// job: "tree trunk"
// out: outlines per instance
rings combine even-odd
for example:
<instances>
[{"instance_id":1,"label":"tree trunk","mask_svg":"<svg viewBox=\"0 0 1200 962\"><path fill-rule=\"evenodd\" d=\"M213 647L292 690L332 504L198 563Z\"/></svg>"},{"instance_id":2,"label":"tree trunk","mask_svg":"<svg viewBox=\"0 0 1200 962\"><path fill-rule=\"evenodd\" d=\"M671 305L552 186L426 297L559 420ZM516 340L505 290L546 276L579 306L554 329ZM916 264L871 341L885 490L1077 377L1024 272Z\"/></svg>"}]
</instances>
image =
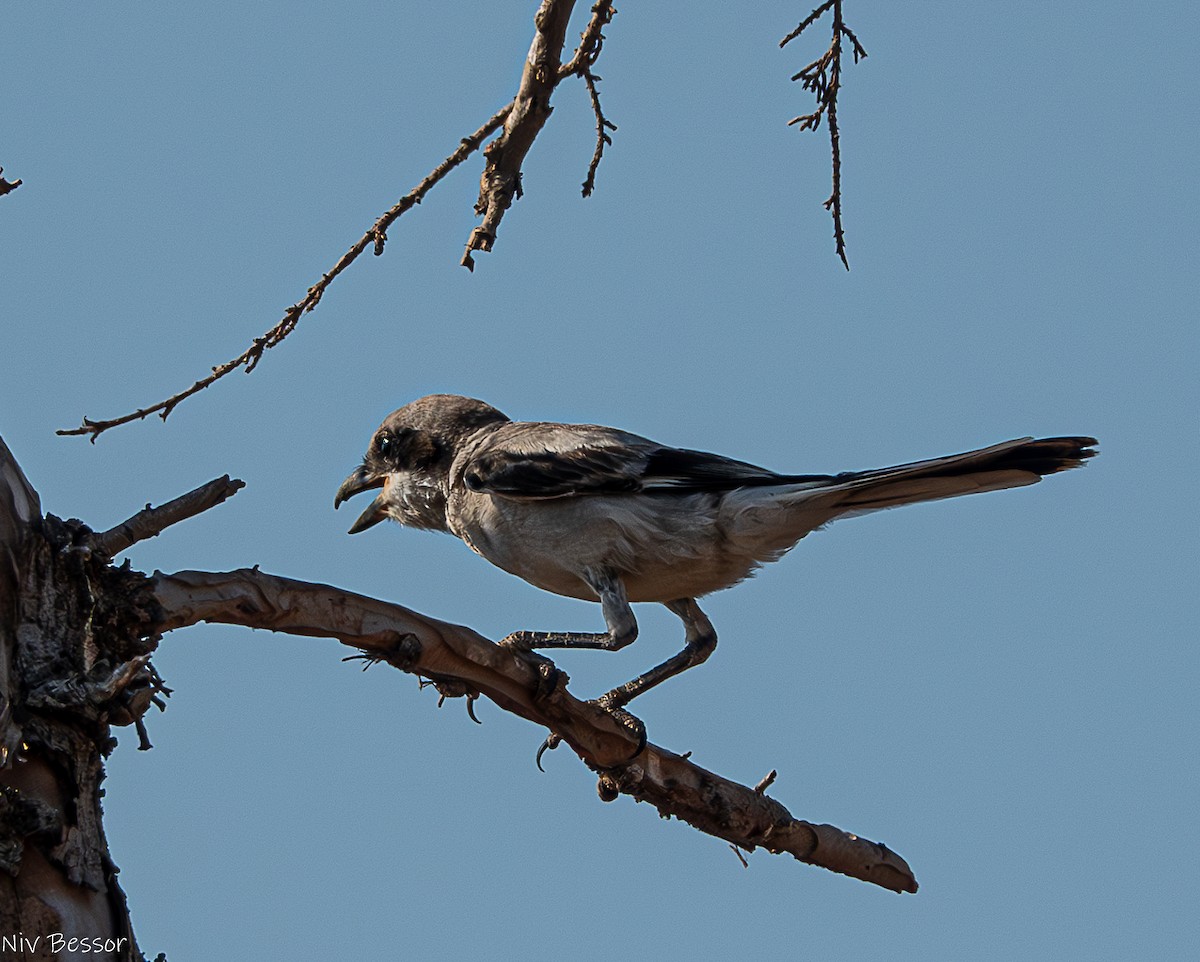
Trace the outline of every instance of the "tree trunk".
<instances>
[{"instance_id":1,"label":"tree trunk","mask_svg":"<svg viewBox=\"0 0 1200 962\"><path fill-rule=\"evenodd\" d=\"M0 956L25 960L64 959L142 960L103 831L101 801L104 758L115 744L109 725L133 723L149 704L157 683L146 657L154 642L138 641L136 631L122 630L124 613L111 610L98 586L111 584L121 573L92 555L84 525L41 516L38 496L0 439L0 866L8 874L0 879Z\"/></svg>"}]
</instances>

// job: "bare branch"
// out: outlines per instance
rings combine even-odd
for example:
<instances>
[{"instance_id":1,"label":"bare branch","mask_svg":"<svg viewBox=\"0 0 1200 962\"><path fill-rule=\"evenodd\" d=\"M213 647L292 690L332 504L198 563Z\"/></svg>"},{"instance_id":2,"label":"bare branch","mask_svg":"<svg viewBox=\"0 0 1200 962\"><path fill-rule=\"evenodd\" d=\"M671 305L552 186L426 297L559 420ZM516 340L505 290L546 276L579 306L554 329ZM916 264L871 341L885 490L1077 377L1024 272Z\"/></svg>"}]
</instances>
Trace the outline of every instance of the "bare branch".
<instances>
[{"instance_id":1,"label":"bare branch","mask_svg":"<svg viewBox=\"0 0 1200 962\"><path fill-rule=\"evenodd\" d=\"M56 431L60 435L89 435L93 443L102 432L157 413L164 421L179 403L197 393L234 370L244 367L248 374L255 368L266 350L279 344L294 330L303 315L316 307L329 284L370 245L376 255L382 254L386 240L386 231L400 216L418 204L437 183L478 149L484 139L501 126L512 109L512 103L502 108L475 132L461 141L458 147L415 187L379 218L374 224L307 293L303 299L288 308L280 322L262 336L254 339L250 347L237 357L212 369L212 373L196 382L190 387L160 402L111 420L93 420L85 417L78 428Z\"/></svg>"},{"instance_id":2,"label":"bare branch","mask_svg":"<svg viewBox=\"0 0 1200 962\"><path fill-rule=\"evenodd\" d=\"M770 785L776 780L777 774L776 770L773 769L753 787L756 794L763 794Z\"/></svg>"},{"instance_id":3,"label":"bare branch","mask_svg":"<svg viewBox=\"0 0 1200 962\"><path fill-rule=\"evenodd\" d=\"M147 505L144 509L120 524L106 531L93 535L92 542L93 547L111 559L136 543L156 536L168 527L201 513L224 502L246 485L243 481L224 475L157 508Z\"/></svg>"},{"instance_id":4,"label":"bare branch","mask_svg":"<svg viewBox=\"0 0 1200 962\"><path fill-rule=\"evenodd\" d=\"M593 73L590 69L584 69L583 78L589 95L596 120L597 142L582 188L582 197L590 197L594 189L596 171L602 158L605 145L612 145L612 139L605 130L617 131L618 127L605 118L602 111L596 84L601 78Z\"/></svg>"},{"instance_id":5,"label":"bare branch","mask_svg":"<svg viewBox=\"0 0 1200 962\"><path fill-rule=\"evenodd\" d=\"M151 577L150 587L161 610L161 622L145 626L147 631L168 631L206 620L308 636L331 637L366 653L366 657L427 678L447 697L484 695L501 707L548 729L554 742L565 741L590 768L599 773L598 792L607 801L623 793L654 805L662 816L673 816L747 851L759 847L899 892L916 892L917 884L905 861L885 847L832 827L798 820L764 791L729 781L692 763L689 758L648 743L641 749L632 732L595 704L577 699L566 690L567 677L542 658L494 644L470 629L437 621L396 605L330 588L243 569L226 573L187 571Z\"/></svg>"},{"instance_id":6,"label":"bare branch","mask_svg":"<svg viewBox=\"0 0 1200 962\"><path fill-rule=\"evenodd\" d=\"M785 46L799 35L834 5L837 0L827 0L815 9L792 31L780 41L779 45L781 48Z\"/></svg>"},{"instance_id":7,"label":"bare branch","mask_svg":"<svg viewBox=\"0 0 1200 962\"><path fill-rule=\"evenodd\" d=\"M14 190L24 182L20 178L15 181L9 181L0 176L0 197ZM3 175L3 167L0 167L0 175Z\"/></svg>"},{"instance_id":8,"label":"bare branch","mask_svg":"<svg viewBox=\"0 0 1200 962\"><path fill-rule=\"evenodd\" d=\"M462 266L474 270L473 251L491 251L495 240L496 232L504 214L521 192L521 168L525 157L551 113L550 97L561 79L561 56L574 0L543 0L535 18L535 35L525 63L519 88L500 135L483 149L487 161L481 180L480 194L475 209L483 221L471 231L461 262Z\"/></svg>"},{"instance_id":9,"label":"bare branch","mask_svg":"<svg viewBox=\"0 0 1200 962\"><path fill-rule=\"evenodd\" d=\"M612 141L604 131L617 129L600 114L594 75L590 71L604 43L602 29L616 13L611 0L598 0L572 60L564 66L560 62L566 31L575 0L544 0L535 19L536 31L517 96L474 133L463 139L458 148L378 220L297 303L288 308L279 322L236 357L211 369L211 373L166 399L116 418L97 420L84 417L79 427L57 431L59 435L89 436L92 442L106 430L157 414L165 421L177 405L237 369L252 372L267 351L288 337L305 314L315 308L331 282L370 245L377 256L383 253L389 227L404 213L421 202L430 189L479 148L488 136L503 127L502 133L483 150L487 158L476 210L484 219L473 231L462 259L463 265L473 269L472 251L491 249L503 213L521 193L521 164L550 113L549 97L561 79L573 74L584 76L597 114L598 140L584 193L587 197L605 144Z\"/></svg>"},{"instance_id":10,"label":"bare branch","mask_svg":"<svg viewBox=\"0 0 1200 962\"><path fill-rule=\"evenodd\" d=\"M799 116L788 122L789 126L798 124L800 130L817 130L822 116L828 116L832 159L832 191L823 206L830 211L833 219L836 252L848 271L849 267L846 252L841 203L841 171L840 138L837 117L837 98L840 87L842 44L843 36L851 41L854 63L866 57L867 53L854 33L844 23L842 13L842 0L828 0L817 8L779 43L782 48L828 11L833 10L832 39L827 51L792 77L793 81L801 81L803 88L813 93L817 102L817 109L812 113Z\"/></svg>"},{"instance_id":11,"label":"bare branch","mask_svg":"<svg viewBox=\"0 0 1200 962\"><path fill-rule=\"evenodd\" d=\"M570 61L560 69L560 79L575 74L583 75L586 69L594 65L600 54L605 39L602 33L603 28L609 24L616 13L612 0L598 0L591 9L592 16L581 35L581 42Z\"/></svg>"}]
</instances>

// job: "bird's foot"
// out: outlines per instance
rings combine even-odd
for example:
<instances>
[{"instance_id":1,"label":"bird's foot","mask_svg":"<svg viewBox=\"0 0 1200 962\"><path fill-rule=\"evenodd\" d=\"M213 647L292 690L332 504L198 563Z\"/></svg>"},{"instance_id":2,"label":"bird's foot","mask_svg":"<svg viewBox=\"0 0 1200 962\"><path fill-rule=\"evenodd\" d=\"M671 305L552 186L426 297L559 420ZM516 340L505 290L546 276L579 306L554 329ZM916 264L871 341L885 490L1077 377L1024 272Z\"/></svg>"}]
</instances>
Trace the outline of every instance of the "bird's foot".
<instances>
[{"instance_id":1,"label":"bird's foot","mask_svg":"<svg viewBox=\"0 0 1200 962\"><path fill-rule=\"evenodd\" d=\"M534 633L518 631L507 636L498 642L499 646L514 652L533 667L537 674L537 681L532 696L535 702L544 700L569 682L569 677L548 658L537 653L530 648L526 636Z\"/></svg>"},{"instance_id":2,"label":"bird's foot","mask_svg":"<svg viewBox=\"0 0 1200 962\"><path fill-rule=\"evenodd\" d=\"M630 760L638 755L645 749L647 742L647 735L644 723L622 707L624 703L620 696L621 692L617 689L590 701L607 712L623 728L637 740L637 750L631 754Z\"/></svg>"}]
</instances>

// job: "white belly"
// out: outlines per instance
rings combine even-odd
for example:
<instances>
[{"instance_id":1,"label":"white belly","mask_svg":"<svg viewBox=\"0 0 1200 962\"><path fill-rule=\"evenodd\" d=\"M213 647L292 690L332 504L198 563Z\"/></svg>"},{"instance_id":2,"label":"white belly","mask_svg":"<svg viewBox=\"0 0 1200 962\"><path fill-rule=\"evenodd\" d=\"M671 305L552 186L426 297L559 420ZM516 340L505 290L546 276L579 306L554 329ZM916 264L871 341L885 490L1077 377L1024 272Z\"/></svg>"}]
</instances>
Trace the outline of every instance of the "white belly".
<instances>
[{"instance_id":1,"label":"white belly","mask_svg":"<svg viewBox=\"0 0 1200 962\"><path fill-rule=\"evenodd\" d=\"M488 561L545 590L570 597L597 600L581 576L586 569L609 569L622 578L630 601L667 601L701 596L742 580L758 566L755 557L737 548L722 522L720 495L654 496L641 495L566 498L520 501L470 493L451 504L450 528Z\"/></svg>"}]
</instances>

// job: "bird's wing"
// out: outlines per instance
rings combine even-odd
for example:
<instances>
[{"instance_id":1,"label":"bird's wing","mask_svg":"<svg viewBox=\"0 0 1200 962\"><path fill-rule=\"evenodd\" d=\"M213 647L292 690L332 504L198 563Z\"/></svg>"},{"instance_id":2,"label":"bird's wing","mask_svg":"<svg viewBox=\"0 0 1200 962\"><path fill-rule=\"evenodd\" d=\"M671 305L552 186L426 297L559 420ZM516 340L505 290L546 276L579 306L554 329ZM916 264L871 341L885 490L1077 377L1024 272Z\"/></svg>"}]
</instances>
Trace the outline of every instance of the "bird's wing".
<instances>
[{"instance_id":1,"label":"bird's wing","mask_svg":"<svg viewBox=\"0 0 1200 962\"><path fill-rule=\"evenodd\" d=\"M512 498L538 499L597 494L610 494L668 490L681 493L730 490L742 487L795 482L809 477L783 476L754 465L703 452L667 447L639 436L601 426L533 423L512 423L491 432L486 441L471 452L463 471L463 482L472 490Z\"/></svg>"}]
</instances>

